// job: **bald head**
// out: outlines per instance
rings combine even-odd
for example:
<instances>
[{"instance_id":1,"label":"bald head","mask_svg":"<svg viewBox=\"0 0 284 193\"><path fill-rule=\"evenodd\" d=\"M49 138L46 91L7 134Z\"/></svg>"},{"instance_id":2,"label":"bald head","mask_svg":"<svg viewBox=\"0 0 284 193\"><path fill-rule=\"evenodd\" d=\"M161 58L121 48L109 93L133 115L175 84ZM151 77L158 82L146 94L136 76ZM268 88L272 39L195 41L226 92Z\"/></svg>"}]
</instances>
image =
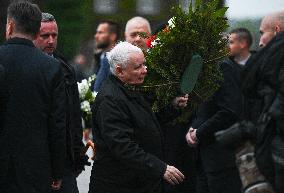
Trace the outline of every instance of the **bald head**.
<instances>
[{"instance_id":1,"label":"bald head","mask_svg":"<svg viewBox=\"0 0 284 193\"><path fill-rule=\"evenodd\" d=\"M134 17L127 22L125 29L125 37L126 41L143 49L147 49L146 43L146 39L140 37L139 34L140 33L142 32L149 36L150 34L151 36L151 29L150 24L148 20L142 17Z\"/></svg>"},{"instance_id":2,"label":"bald head","mask_svg":"<svg viewBox=\"0 0 284 193\"><path fill-rule=\"evenodd\" d=\"M277 33L284 31L284 11L279 11L281 12L276 12L268 15L263 18L260 27L260 32L261 36L259 44L260 47L263 47L267 45L274 36L276 36Z\"/></svg>"}]
</instances>

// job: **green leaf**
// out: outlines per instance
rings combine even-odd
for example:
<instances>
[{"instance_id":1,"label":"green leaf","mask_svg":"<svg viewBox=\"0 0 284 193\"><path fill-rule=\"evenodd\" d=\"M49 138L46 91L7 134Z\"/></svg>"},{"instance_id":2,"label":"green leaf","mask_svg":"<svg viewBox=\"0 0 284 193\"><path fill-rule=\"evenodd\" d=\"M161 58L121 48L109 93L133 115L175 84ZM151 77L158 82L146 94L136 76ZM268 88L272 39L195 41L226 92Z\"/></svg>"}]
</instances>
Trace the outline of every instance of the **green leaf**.
<instances>
[{"instance_id":1,"label":"green leaf","mask_svg":"<svg viewBox=\"0 0 284 193\"><path fill-rule=\"evenodd\" d=\"M196 0L195 3L195 10L199 10L202 6L202 0Z\"/></svg>"},{"instance_id":2,"label":"green leaf","mask_svg":"<svg viewBox=\"0 0 284 193\"><path fill-rule=\"evenodd\" d=\"M219 17L224 17L226 12L228 9L228 7L223 7L214 12L214 18L219 18L217 17L221 18Z\"/></svg>"},{"instance_id":3,"label":"green leaf","mask_svg":"<svg viewBox=\"0 0 284 193\"><path fill-rule=\"evenodd\" d=\"M92 91L91 90L87 90L89 91L87 92L85 98L87 99L85 100L89 100L88 101L92 99Z\"/></svg>"},{"instance_id":4,"label":"green leaf","mask_svg":"<svg viewBox=\"0 0 284 193\"><path fill-rule=\"evenodd\" d=\"M183 93L185 94L189 94L194 88L196 84L200 73L202 69L203 64L203 60L201 56L199 55L193 55L189 65L186 68L182 76L180 88Z\"/></svg>"}]
</instances>

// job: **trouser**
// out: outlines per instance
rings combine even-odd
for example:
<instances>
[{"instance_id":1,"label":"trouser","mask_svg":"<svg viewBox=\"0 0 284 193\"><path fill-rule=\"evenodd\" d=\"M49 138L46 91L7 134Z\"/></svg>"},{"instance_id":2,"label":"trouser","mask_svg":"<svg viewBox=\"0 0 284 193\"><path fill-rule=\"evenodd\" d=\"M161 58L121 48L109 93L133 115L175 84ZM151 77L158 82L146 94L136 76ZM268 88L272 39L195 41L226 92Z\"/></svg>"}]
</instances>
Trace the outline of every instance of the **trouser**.
<instances>
[{"instance_id":1,"label":"trouser","mask_svg":"<svg viewBox=\"0 0 284 193\"><path fill-rule=\"evenodd\" d=\"M276 193L284 193L284 135L280 130L278 135L277 133L276 137L275 135L271 143L270 149L271 151L273 163L274 175L272 179L273 179L271 183L273 184L274 188Z\"/></svg>"},{"instance_id":2,"label":"trouser","mask_svg":"<svg viewBox=\"0 0 284 193\"><path fill-rule=\"evenodd\" d=\"M164 180L165 185L165 189L164 193L195 193L196 181L196 166L197 152L196 148L190 148L185 140L185 136L188 131L188 127L179 123L174 123L170 123L165 125L162 125L164 133L164 140L165 148L164 146L165 154L165 162L170 165L172 165L179 169L185 176L185 178L183 182L177 185L172 185L165 181Z\"/></svg>"},{"instance_id":3,"label":"trouser","mask_svg":"<svg viewBox=\"0 0 284 193\"><path fill-rule=\"evenodd\" d=\"M76 176L73 171L72 171L70 167L65 167L64 172L64 176L62 180L62 184L60 190L56 191L53 191L53 193L79 193L79 191L77 185Z\"/></svg>"},{"instance_id":4,"label":"trouser","mask_svg":"<svg viewBox=\"0 0 284 193\"><path fill-rule=\"evenodd\" d=\"M284 193L284 165L279 164L275 163L274 162L275 173L274 188L276 193Z\"/></svg>"},{"instance_id":5,"label":"trouser","mask_svg":"<svg viewBox=\"0 0 284 193\"><path fill-rule=\"evenodd\" d=\"M204 172L203 168L198 168L197 181L197 193L241 193L241 186L242 188L241 182L237 168L227 168L223 170L215 172Z\"/></svg>"}]
</instances>

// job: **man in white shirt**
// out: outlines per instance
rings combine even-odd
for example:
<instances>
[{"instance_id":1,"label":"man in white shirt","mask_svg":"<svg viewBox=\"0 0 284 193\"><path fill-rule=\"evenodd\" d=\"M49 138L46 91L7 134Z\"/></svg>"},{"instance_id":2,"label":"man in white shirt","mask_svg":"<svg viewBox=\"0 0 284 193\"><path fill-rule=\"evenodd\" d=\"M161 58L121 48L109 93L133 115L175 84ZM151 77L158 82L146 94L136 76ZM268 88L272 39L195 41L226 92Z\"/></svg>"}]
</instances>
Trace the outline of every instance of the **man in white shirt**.
<instances>
[{"instance_id":1,"label":"man in white shirt","mask_svg":"<svg viewBox=\"0 0 284 193\"><path fill-rule=\"evenodd\" d=\"M230 55L236 63L242 66L244 66L250 57L251 55L250 48L252 44L252 36L248 29L244 28L236 28L231 31L229 37L229 43Z\"/></svg>"}]
</instances>

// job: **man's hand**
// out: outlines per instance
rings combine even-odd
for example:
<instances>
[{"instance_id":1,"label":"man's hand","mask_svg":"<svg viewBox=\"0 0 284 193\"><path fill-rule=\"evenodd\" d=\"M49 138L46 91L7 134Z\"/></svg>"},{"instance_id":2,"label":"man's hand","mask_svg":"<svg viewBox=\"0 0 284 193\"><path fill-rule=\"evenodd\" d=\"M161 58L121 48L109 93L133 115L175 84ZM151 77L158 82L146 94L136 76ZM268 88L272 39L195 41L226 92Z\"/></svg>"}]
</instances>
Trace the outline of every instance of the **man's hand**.
<instances>
[{"instance_id":1,"label":"man's hand","mask_svg":"<svg viewBox=\"0 0 284 193\"><path fill-rule=\"evenodd\" d=\"M59 180L53 180L51 186L52 190L59 190L61 188L62 180L61 179Z\"/></svg>"},{"instance_id":2,"label":"man's hand","mask_svg":"<svg viewBox=\"0 0 284 193\"><path fill-rule=\"evenodd\" d=\"M195 147L198 143L198 141L196 135L196 129L195 129L191 127L186 135L186 140L189 145L193 147Z\"/></svg>"},{"instance_id":3,"label":"man's hand","mask_svg":"<svg viewBox=\"0 0 284 193\"><path fill-rule=\"evenodd\" d=\"M180 97L176 97L173 101L172 103L175 108L185 108L187 106L188 98L188 94L185 95Z\"/></svg>"},{"instance_id":4,"label":"man's hand","mask_svg":"<svg viewBox=\"0 0 284 193\"><path fill-rule=\"evenodd\" d=\"M166 171L163 178L168 182L173 185L175 185L181 183L184 179L185 178L183 174L177 169L173 166L171 166L167 165Z\"/></svg>"}]
</instances>

